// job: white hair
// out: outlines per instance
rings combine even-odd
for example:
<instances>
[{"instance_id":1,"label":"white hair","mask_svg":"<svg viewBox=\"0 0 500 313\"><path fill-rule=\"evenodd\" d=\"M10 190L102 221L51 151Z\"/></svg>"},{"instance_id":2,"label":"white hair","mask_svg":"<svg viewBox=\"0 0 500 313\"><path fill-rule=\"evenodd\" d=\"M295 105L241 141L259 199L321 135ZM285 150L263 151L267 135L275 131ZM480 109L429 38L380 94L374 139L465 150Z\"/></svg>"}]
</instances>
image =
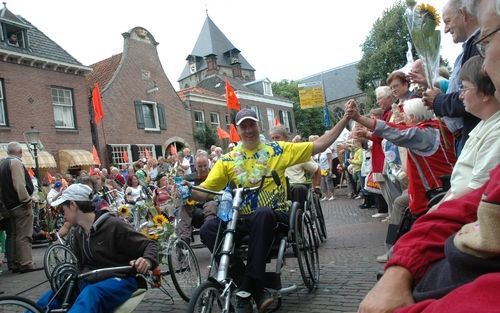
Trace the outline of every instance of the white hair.
<instances>
[{"instance_id":1,"label":"white hair","mask_svg":"<svg viewBox=\"0 0 500 313\"><path fill-rule=\"evenodd\" d=\"M416 123L420 122L433 119L435 117L434 113L425 106L423 100L420 98L413 98L415 99L411 99L404 101L404 113L409 116L409 115L413 115Z\"/></svg>"},{"instance_id":2,"label":"white hair","mask_svg":"<svg viewBox=\"0 0 500 313\"><path fill-rule=\"evenodd\" d=\"M7 152L10 156L11 155L17 154L22 151L22 147L20 143L18 142L9 142L7 146Z\"/></svg>"},{"instance_id":3,"label":"white hair","mask_svg":"<svg viewBox=\"0 0 500 313\"><path fill-rule=\"evenodd\" d=\"M377 98L384 98L392 95L392 94L391 90L389 86L381 86L377 88L376 87L375 94Z\"/></svg>"},{"instance_id":4,"label":"white hair","mask_svg":"<svg viewBox=\"0 0 500 313\"><path fill-rule=\"evenodd\" d=\"M468 12L477 17L478 15L478 8L481 2L484 1L489 1L488 3L492 4L491 5L488 9L495 10L496 14L500 16L500 0L465 0L465 8L466 6Z\"/></svg>"}]
</instances>

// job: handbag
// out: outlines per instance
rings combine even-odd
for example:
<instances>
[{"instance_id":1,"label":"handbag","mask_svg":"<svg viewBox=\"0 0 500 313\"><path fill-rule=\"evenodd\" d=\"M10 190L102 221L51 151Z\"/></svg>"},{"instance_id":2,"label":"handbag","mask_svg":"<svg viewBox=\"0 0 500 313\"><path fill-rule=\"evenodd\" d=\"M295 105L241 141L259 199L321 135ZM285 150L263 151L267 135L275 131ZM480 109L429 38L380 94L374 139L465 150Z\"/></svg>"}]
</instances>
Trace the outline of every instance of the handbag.
<instances>
[{"instance_id":1,"label":"handbag","mask_svg":"<svg viewBox=\"0 0 500 313\"><path fill-rule=\"evenodd\" d=\"M379 183L376 181L374 175L376 175L372 172L370 172L366 178L365 180L365 184L364 189L368 191L369 192L377 194L382 194L381 188Z\"/></svg>"}]
</instances>

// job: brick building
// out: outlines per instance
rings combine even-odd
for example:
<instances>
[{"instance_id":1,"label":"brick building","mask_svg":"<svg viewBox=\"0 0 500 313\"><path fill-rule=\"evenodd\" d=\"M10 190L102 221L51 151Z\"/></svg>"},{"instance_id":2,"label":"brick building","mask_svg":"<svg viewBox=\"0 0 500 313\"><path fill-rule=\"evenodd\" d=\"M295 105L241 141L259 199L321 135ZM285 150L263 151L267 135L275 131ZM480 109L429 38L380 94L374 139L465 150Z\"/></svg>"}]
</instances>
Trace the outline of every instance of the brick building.
<instances>
[{"instance_id":1,"label":"brick building","mask_svg":"<svg viewBox=\"0 0 500 313\"><path fill-rule=\"evenodd\" d=\"M124 38L124 48L122 53L113 56L90 66L93 70L87 77L88 88L92 88L96 82L100 88L104 114L102 122L97 125L92 121L92 139L99 152L102 161L106 164L122 164L131 162L148 155L152 157L158 157L164 154L166 147L175 144L178 150L185 146L193 146L192 122L189 111L185 107L165 74L158 56L157 47L158 43L146 29L140 27L136 27L131 30L122 34Z\"/></svg>"},{"instance_id":2,"label":"brick building","mask_svg":"<svg viewBox=\"0 0 500 313\"><path fill-rule=\"evenodd\" d=\"M273 96L271 81L267 79L255 80L255 70L250 64L208 16L207 17L192 52L186 58L187 63L178 81L181 89L179 94L186 106L190 108L193 121L193 128L201 127L206 123L214 127L219 126L228 131L231 117L227 114L225 98L225 78L229 81L234 89L242 108L247 107L253 109L260 118L260 126L262 133L267 135L276 117L292 133L296 131L293 110L293 103L285 99Z\"/></svg>"},{"instance_id":3,"label":"brick building","mask_svg":"<svg viewBox=\"0 0 500 313\"><path fill-rule=\"evenodd\" d=\"M70 166L75 170L90 166L92 162L91 149L92 145L88 109L88 92L84 75L92 69L84 66L32 24L22 17L14 14L5 5L0 11L0 157L6 155L6 144L11 141L25 142L23 133L33 126L40 131L43 147L39 157L39 165L43 173L49 169L53 173L57 171L66 172ZM28 167L34 167L34 161L27 148L22 158ZM62 168L60 160L60 153L66 153L67 157Z\"/></svg>"}]
</instances>

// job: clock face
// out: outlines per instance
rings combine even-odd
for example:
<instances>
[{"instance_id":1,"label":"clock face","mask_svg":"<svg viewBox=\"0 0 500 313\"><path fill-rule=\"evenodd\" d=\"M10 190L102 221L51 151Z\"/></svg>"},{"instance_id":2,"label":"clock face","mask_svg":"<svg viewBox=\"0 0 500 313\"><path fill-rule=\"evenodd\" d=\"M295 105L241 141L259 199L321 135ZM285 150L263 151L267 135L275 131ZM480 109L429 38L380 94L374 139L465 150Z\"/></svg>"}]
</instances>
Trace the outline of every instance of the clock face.
<instances>
[{"instance_id":1,"label":"clock face","mask_svg":"<svg viewBox=\"0 0 500 313\"><path fill-rule=\"evenodd\" d=\"M191 73L195 73L196 71L196 65L195 64L191 64L190 67L190 71Z\"/></svg>"}]
</instances>

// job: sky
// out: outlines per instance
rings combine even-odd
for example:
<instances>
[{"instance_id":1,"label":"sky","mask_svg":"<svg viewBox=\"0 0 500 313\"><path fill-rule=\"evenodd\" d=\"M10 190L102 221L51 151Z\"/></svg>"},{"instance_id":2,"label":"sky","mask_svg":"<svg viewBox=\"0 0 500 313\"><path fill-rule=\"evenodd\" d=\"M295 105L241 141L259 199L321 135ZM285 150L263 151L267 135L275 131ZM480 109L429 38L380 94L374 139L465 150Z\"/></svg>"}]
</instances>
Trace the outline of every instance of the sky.
<instances>
[{"instance_id":1,"label":"sky","mask_svg":"<svg viewBox=\"0 0 500 313\"><path fill-rule=\"evenodd\" d=\"M305 1L291 0L145 0L138 1L119 0L5 0L10 11L24 17L53 40L84 65L89 65L121 52L123 48L123 38L121 34L137 26L145 27L159 43L158 52L163 67L174 88L179 89L177 81L195 44L207 14L256 70L256 79L268 78L272 81L278 81L282 79L297 80L333 68L361 60L362 54L360 45L364 42L373 24L393 2L389 0L309 0ZM452 65L462 46L452 43L450 35L442 33L442 55ZM426 0L441 11L447 0Z\"/></svg>"}]
</instances>

